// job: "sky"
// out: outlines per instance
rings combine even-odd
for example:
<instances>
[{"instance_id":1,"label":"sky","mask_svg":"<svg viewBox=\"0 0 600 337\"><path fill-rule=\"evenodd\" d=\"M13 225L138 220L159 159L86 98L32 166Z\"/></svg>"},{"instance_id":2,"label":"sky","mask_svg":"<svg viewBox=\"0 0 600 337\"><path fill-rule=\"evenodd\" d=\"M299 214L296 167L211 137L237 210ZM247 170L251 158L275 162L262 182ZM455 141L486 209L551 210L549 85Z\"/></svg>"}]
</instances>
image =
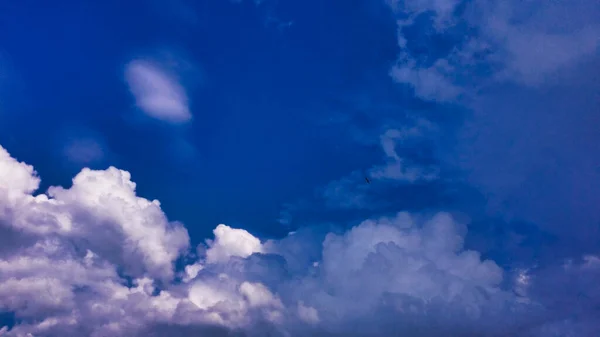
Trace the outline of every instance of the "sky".
<instances>
[{"instance_id":1,"label":"sky","mask_svg":"<svg viewBox=\"0 0 600 337\"><path fill-rule=\"evenodd\" d=\"M0 337L106 336L449 336L588 337L600 335L600 244L600 5L594 0L413 0L300 1L264 0L36 1L0 3L0 184Z\"/></svg>"}]
</instances>

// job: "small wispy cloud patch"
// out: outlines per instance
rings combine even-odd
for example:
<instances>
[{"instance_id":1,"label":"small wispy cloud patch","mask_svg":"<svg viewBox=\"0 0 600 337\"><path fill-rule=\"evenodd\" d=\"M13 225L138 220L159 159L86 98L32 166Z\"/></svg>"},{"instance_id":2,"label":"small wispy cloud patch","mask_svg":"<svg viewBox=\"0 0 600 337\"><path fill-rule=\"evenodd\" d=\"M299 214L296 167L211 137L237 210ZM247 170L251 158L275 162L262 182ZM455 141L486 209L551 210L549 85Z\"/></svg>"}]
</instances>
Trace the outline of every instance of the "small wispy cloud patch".
<instances>
[{"instance_id":1,"label":"small wispy cloud patch","mask_svg":"<svg viewBox=\"0 0 600 337\"><path fill-rule=\"evenodd\" d=\"M366 177L359 171L355 171L347 176L340 179L329 182L322 190L322 196L324 199L327 206L332 208L353 209L358 209L369 208L371 201L367 195L368 184L366 182Z\"/></svg>"},{"instance_id":2,"label":"small wispy cloud patch","mask_svg":"<svg viewBox=\"0 0 600 337\"><path fill-rule=\"evenodd\" d=\"M135 60L126 65L125 78L129 86L131 92L134 96L137 107L150 117L172 123L184 123L192 120L192 114L189 107L189 101L184 87L178 82L176 78L167 71L156 64L145 60Z\"/></svg>"},{"instance_id":3,"label":"small wispy cloud patch","mask_svg":"<svg viewBox=\"0 0 600 337\"><path fill-rule=\"evenodd\" d=\"M85 139L74 139L70 141L64 146L63 152L67 159L72 162L79 164L84 164L88 165L102 160L104 158L105 154L101 144L95 140L90 138Z\"/></svg>"},{"instance_id":4,"label":"small wispy cloud patch","mask_svg":"<svg viewBox=\"0 0 600 337\"><path fill-rule=\"evenodd\" d=\"M418 163L404 158L397 148L399 144L421 138L435 127L429 122L423 119L417 121L411 126L387 129L380 136L380 146L384 155L383 164L377 164L363 172L357 170L342 178L329 182L322 190L321 194L328 206L332 208L351 209L368 209L377 208L376 205L382 201L375 202L373 197L384 188L388 188L397 185L405 185L431 182L439 178L439 169L435 166Z\"/></svg>"},{"instance_id":5,"label":"small wispy cloud patch","mask_svg":"<svg viewBox=\"0 0 600 337\"><path fill-rule=\"evenodd\" d=\"M94 167L106 163L106 161L112 161L117 160L116 154L110 148L105 136L89 126L73 122L68 122L57 129L53 136L53 142L56 149L56 157L58 157L71 167L79 169L83 167Z\"/></svg>"},{"instance_id":6,"label":"small wispy cloud patch","mask_svg":"<svg viewBox=\"0 0 600 337\"><path fill-rule=\"evenodd\" d=\"M426 128L432 128L431 124L423 120L415 126L401 129L390 129L380 136L381 147L386 156L386 164L375 166L369 170L369 176L374 180L382 179L412 183L420 181L431 181L438 178L438 173L436 168L407 164L406 159L402 158L396 149L397 144L407 139L413 138L421 136Z\"/></svg>"}]
</instances>

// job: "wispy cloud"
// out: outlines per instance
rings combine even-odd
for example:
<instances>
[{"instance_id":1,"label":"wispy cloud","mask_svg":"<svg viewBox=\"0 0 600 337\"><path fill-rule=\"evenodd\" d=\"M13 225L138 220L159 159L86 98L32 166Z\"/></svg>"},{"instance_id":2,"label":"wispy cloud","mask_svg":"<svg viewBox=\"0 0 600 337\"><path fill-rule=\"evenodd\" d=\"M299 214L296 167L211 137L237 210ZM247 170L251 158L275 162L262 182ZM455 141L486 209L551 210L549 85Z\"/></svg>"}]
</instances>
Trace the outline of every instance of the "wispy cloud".
<instances>
[{"instance_id":1,"label":"wispy cloud","mask_svg":"<svg viewBox=\"0 0 600 337\"><path fill-rule=\"evenodd\" d=\"M54 145L57 151L56 156L65 161L69 167L80 169L83 167L94 167L109 162L113 163L118 161L118 156L111 149L108 144L106 137L95 129L75 122L67 122L57 129L53 135Z\"/></svg>"},{"instance_id":2,"label":"wispy cloud","mask_svg":"<svg viewBox=\"0 0 600 337\"><path fill-rule=\"evenodd\" d=\"M192 114L189 107L189 101L185 89L171 73L152 62L144 60L135 60L126 65L125 77L131 92L134 96L138 108L139 108L150 117L173 123L184 123L192 120Z\"/></svg>"},{"instance_id":3,"label":"wispy cloud","mask_svg":"<svg viewBox=\"0 0 600 337\"><path fill-rule=\"evenodd\" d=\"M398 38L401 51L391 73L396 81L413 87L415 95L424 100L456 104L470 113L462 128L458 130L455 146L438 154L460 171L467 183L477 187L486 196L486 206L504 217L529 221L561 237L576 237L579 247L592 247L598 236L597 224L600 220L600 213L597 209L598 197L594 192L600 180L598 146L598 135L591 126L597 124L597 103L600 36L600 2L591 0L568 1L441 1L390 1L398 20Z\"/></svg>"},{"instance_id":4,"label":"wispy cloud","mask_svg":"<svg viewBox=\"0 0 600 337\"><path fill-rule=\"evenodd\" d=\"M438 174L437 169L421 166L407 164L405 160L397 153L396 146L398 142L423 135L424 129L433 127L427 121L421 120L418 125L410 128L398 129L391 129L386 131L380 138L382 148L386 156L386 164L375 166L369 170L369 176L373 179L382 179L398 181L403 181L409 183L420 181L430 181L438 178Z\"/></svg>"},{"instance_id":5,"label":"wispy cloud","mask_svg":"<svg viewBox=\"0 0 600 337\"><path fill-rule=\"evenodd\" d=\"M529 1L525 4L514 0L504 2L443 0L442 1L388 2L398 15L400 53L397 64L391 71L391 76L398 82L408 84L414 88L416 95L428 100L453 101L464 95L472 95L479 88L495 82L510 82L531 86L536 86L546 81L558 70L576 64L587 56L592 55L600 45L600 26L595 18L600 11L593 1L559 2ZM430 30L429 35L437 35L456 41L457 30L472 27L447 53L427 55L436 61L424 63L413 53L405 31L417 25L424 25L424 20L416 20L423 16L432 17L432 27L418 27L422 30Z\"/></svg>"},{"instance_id":6,"label":"wispy cloud","mask_svg":"<svg viewBox=\"0 0 600 337\"><path fill-rule=\"evenodd\" d=\"M382 191L378 188L390 183L395 184L411 184L419 182L429 182L439 178L438 168L409 162L397 149L398 144L407 141L421 138L428 132L434 129L433 125L425 120L418 120L415 125L402 128L387 129L380 137L380 144L384 157L384 163L374 165L365 172L355 171L347 176L328 183L322 190L322 195L329 207L347 209L369 209L375 207L372 194Z\"/></svg>"},{"instance_id":7,"label":"wispy cloud","mask_svg":"<svg viewBox=\"0 0 600 337\"><path fill-rule=\"evenodd\" d=\"M104 150L99 142L91 138L86 138L82 139L72 139L65 145L64 150L64 154L69 161L79 164L86 164L88 165L92 163L97 162L103 159L105 155Z\"/></svg>"},{"instance_id":8,"label":"wispy cloud","mask_svg":"<svg viewBox=\"0 0 600 337\"><path fill-rule=\"evenodd\" d=\"M324 199L327 206L332 208L351 209L359 209L370 208L371 201L367 194L367 189L368 185L365 180L366 176L359 171L355 171L345 177L329 182L322 190L322 196Z\"/></svg>"}]
</instances>

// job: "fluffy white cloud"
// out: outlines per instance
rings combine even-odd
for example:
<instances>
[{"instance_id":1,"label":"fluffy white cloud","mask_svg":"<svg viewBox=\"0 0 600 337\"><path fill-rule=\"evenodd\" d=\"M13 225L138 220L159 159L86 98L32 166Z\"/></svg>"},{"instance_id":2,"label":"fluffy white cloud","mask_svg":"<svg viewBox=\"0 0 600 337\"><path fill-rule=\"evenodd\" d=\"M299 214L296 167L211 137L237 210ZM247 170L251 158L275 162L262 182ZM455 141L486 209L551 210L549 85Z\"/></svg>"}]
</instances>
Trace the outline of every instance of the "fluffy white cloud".
<instances>
[{"instance_id":1,"label":"fluffy white cloud","mask_svg":"<svg viewBox=\"0 0 600 337\"><path fill-rule=\"evenodd\" d=\"M125 78L131 91L135 98L137 106L148 115L154 118L174 123L181 123L189 121L192 117L189 107L188 98L184 88L178 81L165 70L151 62L143 60L135 60L126 65Z\"/></svg>"},{"instance_id":2,"label":"fluffy white cloud","mask_svg":"<svg viewBox=\"0 0 600 337\"><path fill-rule=\"evenodd\" d=\"M359 321L382 315L389 315L401 320L404 312L424 317L429 312L441 311L438 317L435 313L430 318L436 321L459 317L462 324L473 324L488 315L499 315L505 304L510 306L510 298L497 287L502 279L502 271L493 261L481 261L478 253L462 250L463 237L459 227L449 215L442 213L420 225L406 213L400 213L397 217L366 221L342 235L329 234L323 243L322 262L317 266L319 277L306 278L299 287L303 290L295 295L314 308L321 318L336 323L340 328L351 319ZM387 305L394 307L390 312L384 312ZM372 327L364 328L366 333L373 333ZM314 284L318 280L323 284Z\"/></svg>"},{"instance_id":3,"label":"fluffy white cloud","mask_svg":"<svg viewBox=\"0 0 600 337\"><path fill-rule=\"evenodd\" d=\"M9 153L2 147L0 147L0 187L3 193L4 194L9 196L19 194L26 194L35 191L39 186L40 180L37 176L32 166L26 164L18 161L11 157Z\"/></svg>"},{"instance_id":4,"label":"fluffy white cloud","mask_svg":"<svg viewBox=\"0 0 600 337\"><path fill-rule=\"evenodd\" d=\"M227 262L231 256L243 257L247 257L254 253L258 253L262 251L262 246L260 240L255 237L245 230L241 229L235 229L220 223L214 230L215 239L207 242L209 248L206 251L206 261L209 263Z\"/></svg>"},{"instance_id":5,"label":"fluffy white cloud","mask_svg":"<svg viewBox=\"0 0 600 337\"><path fill-rule=\"evenodd\" d=\"M246 231L219 224L197 260L175 272L174 262L188 251L188 236L182 225L168 221L157 202L138 197L129 173L113 168L102 171L83 170L74 179L71 188L51 187L47 194L33 195L40 182L33 168L12 158L4 149L0 148L0 258L0 312L13 312L19 323L10 327L0 327L0 336L136 336L201 335L240 331L252 336L325 336L334 334L377 335L387 336L399 331L408 336L479 335L494 333L516 336L564 330L566 326L583 331L594 331L589 320L574 321L560 311L560 304L573 299L573 293L557 296L545 293L566 285L588 290L586 309L598 304L592 282L598 275L598 257L590 256L580 263L567 263L559 269L522 273L513 286L503 286L504 272L497 264L462 246L467 228L445 212L430 216L419 216L402 212L392 217L367 220L344 232L331 233L319 241L303 229L282 239L263 242Z\"/></svg>"},{"instance_id":6,"label":"fluffy white cloud","mask_svg":"<svg viewBox=\"0 0 600 337\"><path fill-rule=\"evenodd\" d=\"M0 197L5 207L1 218L11 230L27 234L44 236L59 235L67 237L79 244L104 252L111 257L112 262L123 264L133 275L140 275L147 272L153 276L169 279L173 274L172 262L187 248L189 239L186 230L181 224L169 222L160 208L160 204L157 200L151 201L135 196L135 184L130 179L130 173L111 167L105 171L82 170L73 180L73 185L68 189L60 187L50 187L47 193L34 196L30 194L38 187L40 180L36 175L32 167L16 161L2 148L0 152L0 183L3 190Z\"/></svg>"}]
</instances>

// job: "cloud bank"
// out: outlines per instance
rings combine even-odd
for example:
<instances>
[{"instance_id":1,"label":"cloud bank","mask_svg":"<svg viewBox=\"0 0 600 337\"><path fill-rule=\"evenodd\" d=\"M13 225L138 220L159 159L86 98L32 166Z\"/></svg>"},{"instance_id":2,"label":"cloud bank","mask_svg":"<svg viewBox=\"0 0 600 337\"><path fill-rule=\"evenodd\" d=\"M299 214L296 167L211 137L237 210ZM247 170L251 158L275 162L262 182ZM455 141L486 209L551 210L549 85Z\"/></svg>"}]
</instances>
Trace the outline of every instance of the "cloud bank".
<instances>
[{"instance_id":1,"label":"cloud bank","mask_svg":"<svg viewBox=\"0 0 600 337\"><path fill-rule=\"evenodd\" d=\"M471 96L493 83L515 83L536 88L550 79L560 70L574 65L597 52L600 42L600 28L597 17L600 13L600 6L594 1L585 0L575 1L502 1L463 1L459 0L419 1L387 0L397 17L400 52L397 64L391 71L391 75L397 82L407 84L413 87L416 95L424 99L446 102ZM438 50L434 44L442 40L451 46ZM423 52L423 42L429 44Z\"/></svg>"},{"instance_id":2,"label":"cloud bank","mask_svg":"<svg viewBox=\"0 0 600 337\"><path fill-rule=\"evenodd\" d=\"M590 0L564 1L473 1L451 0L427 1L387 1L397 21L400 54L390 73L396 82L409 86L420 99L467 112L461 128L452 131L456 136L453 146L441 145L437 152L446 166L459 171L465 177L465 182L484 194L487 211L508 221L526 221L558 237L564 256L598 252L600 212L598 192L600 177L600 160L599 135L594 126L598 123L598 72L600 61L600 2Z\"/></svg>"},{"instance_id":3,"label":"cloud bank","mask_svg":"<svg viewBox=\"0 0 600 337\"><path fill-rule=\"evenodd\" d=\"M129 86L131 93L134 95L137 107L149 116L154 118L172 123L183 123L191 120L192 116L189 106L188 98L184 88L176 79L158 65L148 61L138 59L132 61L126 66L125 73L125 78Z\"/></svg>"},{"instance_id":4,"label":"cloud bank","mask_svg":"<svg viewBox=\"0 0 600 337\"><path fill-rule=\"evenodd\" d=\"M0 336L160 336L177 335L318 336L354 335L359 336L437 336L441 334L467 336L561 336L561 331L575 327L587 332L597 328L584 309L599 305L592 281L600 276L598 257L589 256L583 261L568 261L558 270L524 271L514 277L477 252L464 249L465 226L446 213L422 215L401 212L393 216L366 220L344 232L332 232L323 237L306 228L278 240L261 240L244 230L218 225L214 231L214 238L199 246L195 255L190 252L188 233L182 224L168 220L159 203L137 196L129 173L112 167L99 171L84 169L74 178L71 188L51 187L46 193L36 194L40 181L33 167L13 158L0 146L0 311L11 313L16 318L0 329ZM581 316L567 319L562 307L582 294L588 298L568 310L580 309ZM580 294L552 294L552 289L576 284Z\"/></svg>"}]
</instances>

